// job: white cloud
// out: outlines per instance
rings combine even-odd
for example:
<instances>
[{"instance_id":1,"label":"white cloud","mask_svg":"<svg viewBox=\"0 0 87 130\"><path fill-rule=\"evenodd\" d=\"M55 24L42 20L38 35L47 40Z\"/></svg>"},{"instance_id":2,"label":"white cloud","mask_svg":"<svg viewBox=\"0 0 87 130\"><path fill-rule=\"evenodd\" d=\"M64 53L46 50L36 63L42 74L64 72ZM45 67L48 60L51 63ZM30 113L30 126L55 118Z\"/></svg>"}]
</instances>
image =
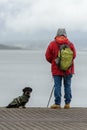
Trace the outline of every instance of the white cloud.
<instances>
[{"instance_id":1,"label":"white cloud","mask_svg":"<svg viewBox=\"0 0 87 130\"><path fill-rule=\"evenodd\" d=\"M0 4L8 2L8 0L0 0Z\"/></svg>"},{"instance_id":2,"label":"white cloud","mask_svg":"<svg viewBox=\"0 0 87 130\"><path fill-rule=\"evenodd\" d=\"M64 27L68 29L69 30L74 30L87 31L87 9L86 4L87 6L87 1L85 0L60 0L62 1L54 0L33 0L0 0L0 7L2 7L0 10L0 20L3 22L0 22L0 27L1 25L3 29L1 30L1 34L2 32L8 33L17 33L32 34L40 30L55 30L59 27Z\"/></svg>"}]
</instances>

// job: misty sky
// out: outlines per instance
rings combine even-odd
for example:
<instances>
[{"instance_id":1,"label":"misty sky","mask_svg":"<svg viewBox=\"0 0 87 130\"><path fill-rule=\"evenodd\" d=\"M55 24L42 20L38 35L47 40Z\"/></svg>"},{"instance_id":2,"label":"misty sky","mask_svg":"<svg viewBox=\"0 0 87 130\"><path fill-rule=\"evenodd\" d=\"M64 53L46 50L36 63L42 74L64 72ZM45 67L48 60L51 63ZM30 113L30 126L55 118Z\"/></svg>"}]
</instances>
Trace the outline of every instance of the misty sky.
<instances>
[{"instance_id":1,"label":"misty sky","mask_svg":"<svg viewBox=\"0 0 87 130\"><path fill-rule=\"evenodd\" d=\"M86 38L87 26L87 0L0 0L0 42L3 41L15 41L33 40L44 39L44 40L48 39L52 39L55 35L58 28L66 28L67 31L71 39L77 40L79 42L78 38L79 39L83 40L82 39Z\"/></svg>"}]
</instances>

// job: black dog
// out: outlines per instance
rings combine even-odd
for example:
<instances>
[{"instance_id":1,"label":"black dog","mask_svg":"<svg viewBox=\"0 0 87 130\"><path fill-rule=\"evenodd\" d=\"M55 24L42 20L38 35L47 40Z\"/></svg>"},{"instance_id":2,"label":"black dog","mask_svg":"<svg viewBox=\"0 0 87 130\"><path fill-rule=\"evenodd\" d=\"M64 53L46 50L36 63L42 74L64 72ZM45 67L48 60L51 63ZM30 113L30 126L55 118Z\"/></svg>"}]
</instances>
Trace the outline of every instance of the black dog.
<instances>
[{"instance_id":1,"label":"black dog","mask_svg":"<svg viewBox=\"0 0 87 130\"><path fill-rule=\"evenodd\" d=\"M8 106L5 107L8 108L19 108L20 107L25 108L26 103L28 102L30 97L30 93L32 92L32 88L28 87L26 87L21 91L23 91L23 95L18 97L14 99L13 100Z\"/></svg>"}]
</instances>

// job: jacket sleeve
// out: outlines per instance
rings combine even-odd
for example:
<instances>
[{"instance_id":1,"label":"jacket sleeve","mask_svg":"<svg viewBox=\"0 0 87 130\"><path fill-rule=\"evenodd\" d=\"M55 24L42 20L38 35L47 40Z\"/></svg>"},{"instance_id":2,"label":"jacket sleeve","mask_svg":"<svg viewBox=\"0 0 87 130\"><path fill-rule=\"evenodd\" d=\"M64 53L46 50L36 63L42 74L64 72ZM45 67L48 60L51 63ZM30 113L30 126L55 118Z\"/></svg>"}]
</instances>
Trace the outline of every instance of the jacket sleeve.
<instances>
[{"instance_id":1,"label":"jacket sleeve","mask_svg":"<svg viewBox=\"0 0 87 130\"><path fill-rule=\"evenodd\" d=\"M75 47L73 43L71 43L71 48L73 52L73 59L75 59L76 55L76 51Z\"/></svg>"},{"instance_id":2,"label":"jacket sleeve","mask_svg":"<svg viewBox=\"0 0 87 130\"><path fill-rule=\"evenodd\" d=\"M52 63L53 57L52 55L51 46L49 45L46 50L45 56L46 60L50 63Z\"/></svg>"},{"instance_id":3,"label":"jacket sleeve","mask_svg":"<svg viewBox=\"0 0 87 130\"><path fill-rule=\"evenodd\" d=\"M76 50L73 44L73 48L74 56L73 56L75 60L76 54Z\"/></svg>"}]
</instances>

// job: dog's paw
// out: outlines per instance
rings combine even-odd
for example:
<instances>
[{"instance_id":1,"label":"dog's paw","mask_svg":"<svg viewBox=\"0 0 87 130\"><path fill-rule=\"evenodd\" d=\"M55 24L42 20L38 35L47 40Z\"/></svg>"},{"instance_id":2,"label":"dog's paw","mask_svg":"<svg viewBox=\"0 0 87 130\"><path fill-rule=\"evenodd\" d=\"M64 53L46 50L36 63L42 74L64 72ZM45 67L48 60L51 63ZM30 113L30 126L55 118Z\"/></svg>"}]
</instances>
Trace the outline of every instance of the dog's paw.
<instances>
[{"instance_id":1,"label":"dog's paw","mask_svg":"<svg viewBox=\"0 0 87 130\"><path fill-rule=\"evenodd\" d=\"M18 108L27 108L25 106L21 106Z\"/></svg>"}]
</instances>

